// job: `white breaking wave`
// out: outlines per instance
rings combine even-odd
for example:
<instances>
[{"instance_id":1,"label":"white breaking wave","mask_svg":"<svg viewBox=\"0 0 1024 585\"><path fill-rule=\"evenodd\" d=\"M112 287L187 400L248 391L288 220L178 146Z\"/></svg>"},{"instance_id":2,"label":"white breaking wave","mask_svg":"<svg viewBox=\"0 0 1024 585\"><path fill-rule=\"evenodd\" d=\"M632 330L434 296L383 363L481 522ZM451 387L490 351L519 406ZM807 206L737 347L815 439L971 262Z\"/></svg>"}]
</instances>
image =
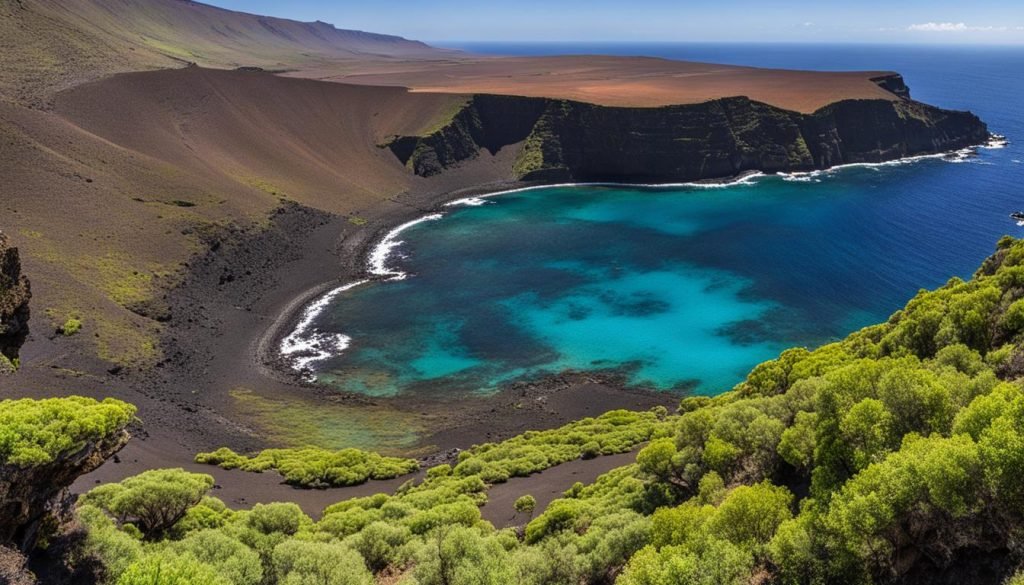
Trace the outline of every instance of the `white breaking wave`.
<instances>
[{"instance_id":1,"label":"white breaking wave","mask_svg":"<svg viewBox=\"0 0 1024 585\"><path fill-rule=\"evenodd\" d=\"M820 182L819 177L832 175L845 169L854 168L866 168L874 170L885 167L901 166L931 159L937 159L952 163L962 163L969 162L981 164L992 164L977 160L977 149L1000 149L1008 145L1009 141L1003 136L994 134L987 143L948 152L914 156L874 163L849 163L818 170L804 172L776 173L779 177L786 181L801 182Z\"/></svg>"},{"instance_id":2,"label":"white breaking wave","mask_svg":"<svg viewBox=\"0 0 1024 585\"><path fill-rule=\"evenodd\" d=\"M360 280L336 288L324 294L314 302L307 306L295 328L289 335L282 339L280 346L280 354L288 360L293 368L300 372L308 372L309 365L345 351L351 342L351 338L347 335L326 333L312 328L313 322L339 294L369 281Z\"/></svg>"},{"instance_id":3,"label":"white breaking wave","mask_svg":"<svg viewBox=\"0 0 1024 585\"><path fill-rule=\"evenodd\" d=\"M819 174L808 172L794 172L790 173L780 173L776 174L784 181L791 182L821 183L823 181L819 178Z\"/></svg>"},{"instance_id":4,"label":"white breaking wave","mask_svg":"<svg viewBox=\"0 0 1024 585\"><path fill-rule=\"evenodd\" d=\"M482 196L470 197L449 202L444 205L445 207L464 206L472 206L470 207L481 206L490 202Z\"/></svg>"},{"instance_id":5,"label":"white breaking wave","mask_svg":"<svg viewBox=\"0 0 1024 585\"><path fill-rule=\"evenodd\" d=\"M1009 140L1005 136L997 134L993 134L989 141L985 144L979 147L986 149L1001 149L1007 147L1009 144Z\"/></svg>"},{"instance_id":6,"label":"white breaking wave","mask_svg":"<svg viewBox=\"0 0 1024 585\"><path fill-rule=\"evenodd\" d=\"M438 220L444 216L440 213L433 213L405 223L391 230L377 245L370 254L368 261L370 275L385 277L389 280L401 280L407 277L406 273L396 269L388 268L387 263L388 258L403 241L397 239L400 234L407 229L424 222Z\"/></svg>"},{"instance_id":7,"label":"white breaking wave","mask_svg":"<svg viewBox=\"0 0 1024 585\"><path fill-rule=\"evenodd\" d=\"M310 364L341 354L351 345L352 338L342 333L328 333L312 328L312 323L340 293L369 282L368 278L341 286L328 292L306 307L301 318L292 332L281 341L279 352L295 370L310 379L314 378L309 369ZM422 222L440 219L444 214L434 213L405 223L391 230L374 248L368 257L368 270L371 275L381 277L387 280L401 280L406 278L407 274L399 270L388 267L387 260L403 242L397 239L401 232Z\"/></svg>"},{"instance_id":8,"label":"white breaking wave","mask_svg":"<svg viewBox=\"0 0 1024 585\"><path fill-rule=\"evenodd\" d=\"M661 189L671 189L683 187L704 188L725 188L740 185L750 185L755 184L757 179L764 178L766 174L759 172L753 172L740 177L728 180L709 182L646 183L598 182L571 182L528 186L487 193L450 202L444 206L478 206L488 203L488 199L503 195L547 189L579 187L615 187Z\"/></svg>"}]
</instances>

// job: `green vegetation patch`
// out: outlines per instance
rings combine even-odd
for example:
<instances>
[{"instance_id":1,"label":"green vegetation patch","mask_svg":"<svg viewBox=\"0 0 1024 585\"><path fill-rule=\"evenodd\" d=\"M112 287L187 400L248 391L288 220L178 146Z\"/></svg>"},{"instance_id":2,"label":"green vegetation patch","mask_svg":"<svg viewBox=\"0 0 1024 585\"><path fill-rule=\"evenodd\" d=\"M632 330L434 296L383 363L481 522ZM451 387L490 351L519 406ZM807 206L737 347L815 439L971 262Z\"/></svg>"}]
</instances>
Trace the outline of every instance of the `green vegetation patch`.
<instances>
[{"instance_id":1,"label":"green vegetation patch","mask_svg":"<svg viewBox=\"0 0 1024 585\"><path fill-rule=\"evenodd\" d=\"M80 319L73 317L69 317L59 329L59 333L65 336L72 336L81 331L83 324Z\"/></svg>"},{"instance_id":2,"label":"green vegetation patch","mask_svg":"<svg viewBox=\"0 0 1024 585\"><path fill-rule=\"evenodd\" d=\"M0 376L15 373L18 369L18 365L17 360L12 360L0 352Z\"/></svg>"},{"instance_id":3,"label":"green vegetation patch","mask_svg":"<svg viewBox=\"0 0 1024 585\"><path fill-rule=\"evenodd\" d=\"M502 442L477 445L460 453L458 463L452 472L462 477L478 475L489 484L503 482L512 477L523 477L572 460L628 452L638 445L655 437L666 436L671 433L671 423L666 421L667 411L664 407L657 407L649 411L641 412L622 410L611 411L595 418L586 418L555 429L543 431L530 431Z\"/></svg>"},{"instance_id":4,"label":"green vegetation patch","mask_svg":"<svg viewBox=\"0 0 1024 585\"><path fill-rule=\"evenodd\" d=\"M240 455L228 448L221 448L213 452L198 454L195 459L196 463L213 464L225 469L238 469L251 472L274 470L281 474L289 484L305 487L319 488L357 485L372 479L378 480L395 478L416 471L419 467L416 460L383 456L375 453L352 448L337 450L331 450L313 447L292 449L267 449L252 457Z\"/></svg>"},{"instance_id":5,"label":"green vegetation patch","mask_svg":"<svg viewBox=\"0 0 1024 585\"><path fill-rule=\"evenodd\" d=\"M134 406L117 400L107 399L101 402L82 397L37 400L25 399L0 401L0 464L10 464L23 467L48 463L60 456L78 451L91 441L98 441L110 437L127 426L134 418L136 410Z\"/></svg>"},{"instance_id":6,"label":"green vegetation patch","mask_svg":"<svg viewBox=\"0 0 1024 585\"><path fill-rule=\"evenodd\" d=\"M423 127L413 134L420 137L427 137L442 132L449 126L455 123L456 119L472 102L471 98L465 97L457 97L453 96L451 102Z\"/></svg>"},{"instance_id":7,"label":"green vegetation patch","mask_svg":"<svg viewBox=\"0 0 1024 585\"><path fill-rule=\"evenodd\" d=\"M240 414L252 420L272 443L293 447L312 446L335 450L357 448L406 455L416 455L409 452L425 429L425 423L420 416L397 411L387 406L375 407L360 405L354 406L339 402L326 402L321 399L282 398L262 395L246 388L235 388L229 392Z\"/></svg>"}]
</instances>

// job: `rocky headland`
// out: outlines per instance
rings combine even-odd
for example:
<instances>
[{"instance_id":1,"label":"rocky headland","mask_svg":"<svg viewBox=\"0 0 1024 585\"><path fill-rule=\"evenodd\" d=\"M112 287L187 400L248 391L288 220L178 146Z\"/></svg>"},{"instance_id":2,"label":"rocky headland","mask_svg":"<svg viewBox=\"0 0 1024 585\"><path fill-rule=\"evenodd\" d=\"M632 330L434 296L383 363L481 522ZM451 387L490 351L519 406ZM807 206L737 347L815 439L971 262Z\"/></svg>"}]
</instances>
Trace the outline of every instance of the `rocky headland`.
<instances>
[{"instance_id":1,"label":"rocky headland","mask_svg":"<svg viewBox=\"0 0 1024 585\"><path fill-rule=\"evenodd\" d=\"M523 143L511 170L512 178L525 181L628 182L682 182L729 178L748 172L804 172L857 163L879 163L907 157L940 153L980 144L990 137L986 124L969 112L946 110L911 100L909 90L899 75L889 75L873 80L898 99L853 99L837 101L810 113L795 112L742 97L726 97L701 103L647 108L611 107L560 99L475 94L443 125L426 135L396 137L385 144L403 164L420 176L433 176L475 157L482 149L493 153L513 144Z\"/></svg>"}]
</instances>

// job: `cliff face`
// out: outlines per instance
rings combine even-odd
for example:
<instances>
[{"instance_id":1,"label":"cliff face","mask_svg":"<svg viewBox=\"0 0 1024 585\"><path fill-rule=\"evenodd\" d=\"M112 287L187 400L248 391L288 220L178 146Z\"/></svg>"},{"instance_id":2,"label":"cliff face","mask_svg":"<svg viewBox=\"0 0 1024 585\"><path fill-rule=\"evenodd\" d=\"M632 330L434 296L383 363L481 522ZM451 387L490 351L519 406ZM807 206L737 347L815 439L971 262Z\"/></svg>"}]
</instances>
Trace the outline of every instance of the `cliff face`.
<instances>
[{"instance_id":1,"label":"cliff face","mask_svg":"<svg viewBox=\"0 0 1024 585\"><path fill-rule=\"evenodd\" d=\"M61 496L77 478L96 469L107 459L123 448L131 436L124 429L102 439L90 442L76 452L66 454L45 464L25 467L9 464L0 465L0 546L9 545L22 551L29 551L34 545L41 525L49 517L63 518L67 516L68 505Z\"/></svg>"},{"instance_id":2,"label":"cliff face","mask_svg":"<svg viewBox=\"0 0 1024 585\"><path fill-rule=\"evenodd\" d=\"M13 369L11 364L18 358L18 351L28 334L29 304L31 294L28 280L21 272L20 259L17 248L10 247L6 236L0 232L0 376Z\"/></svg>"},{"instance_id":3,"label":"cliff face","mask_svg":"<svg viewBox=\"0 0 1024 585\"><path fill-rule=\"evenodd\" d=\"M698 104L653 108L605 107L563 100L487 95L475 95L445 126L426 136L396 138L386 146L417 175L430 176L476 155L482 148L492 151L522 142L523 147L511 172L515 179L535 180L651 182L690 181L730 177L748 171L779 172L806 171L852 163L888 161L902 157L948 151L982 143L989 137L987 126L971 113L945 110L903 98L910 93L898 74L875 81L902 99L838 101L809 115L788 111L742 97L726 98Z\"/></svg>"}]
</instances>

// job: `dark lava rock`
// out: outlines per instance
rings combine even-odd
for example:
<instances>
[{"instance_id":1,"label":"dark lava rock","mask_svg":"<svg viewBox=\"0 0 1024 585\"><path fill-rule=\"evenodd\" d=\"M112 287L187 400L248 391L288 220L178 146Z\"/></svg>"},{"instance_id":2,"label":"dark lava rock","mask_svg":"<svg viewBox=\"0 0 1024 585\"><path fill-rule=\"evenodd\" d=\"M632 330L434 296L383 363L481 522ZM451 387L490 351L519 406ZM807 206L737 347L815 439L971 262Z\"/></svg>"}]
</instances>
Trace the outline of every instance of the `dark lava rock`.
<instances>
[{"instance_id":1,"label":"dark lava rock","mask_svg":"<svg viewBox=\"0 0 1024 585\"><path fill-rule=\"evenodd\" d=\"M5 373L4 362L8 364L17 359L19 350L29 332L28 324L30 315L29 304L31 296L30 284L26 276L21 273L21 265L18 249L10 246L6 235L0 232L0 357L0 374Z\"/></svg>"}]
</instances>

